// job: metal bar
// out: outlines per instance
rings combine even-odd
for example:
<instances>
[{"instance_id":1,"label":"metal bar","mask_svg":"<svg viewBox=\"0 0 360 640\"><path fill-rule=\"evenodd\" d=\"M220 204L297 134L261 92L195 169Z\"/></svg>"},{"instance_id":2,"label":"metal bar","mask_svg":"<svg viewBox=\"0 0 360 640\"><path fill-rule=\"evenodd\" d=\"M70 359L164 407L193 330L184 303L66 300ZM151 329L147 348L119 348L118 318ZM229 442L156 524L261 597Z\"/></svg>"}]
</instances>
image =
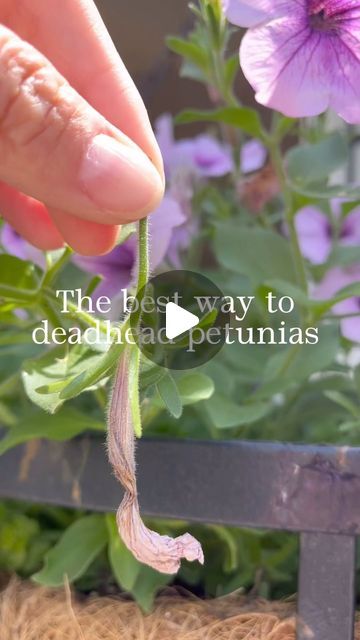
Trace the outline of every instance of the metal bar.
<instances>
[{"instance_id":1,"label":"metal bar","mask_svg":"<svg viewBox=\"0 0 360 640\"><path fill-rule=\"evenodd\" d=\"M298 601L298 623L297 640L353 640L354 636L355 584L355 553L356 541L355 537L339 535L306 533L301 535L300 556L299 592Z\"/></svg>"},{"instance_id":2,"label":"metal bar","mask_svg":"<svg viewBox=\"0 0 360 640\"><path fill-rule=\"evenodd\" d=\"M231 442L204 442L154 439L140 441L137 448L138 478L141 508L144 514L156 517L177 518L200 522L209 522L239 526L278 529L292 531L322 532L355 535L360 534L360 448L297 446L285 444L237 441ZM102 440L84 437L64 443L43 441L16 448L0 457L0 496L105 511L115 511L121 499L123 491L112 475Z\"/></svg>"}]
</instances>

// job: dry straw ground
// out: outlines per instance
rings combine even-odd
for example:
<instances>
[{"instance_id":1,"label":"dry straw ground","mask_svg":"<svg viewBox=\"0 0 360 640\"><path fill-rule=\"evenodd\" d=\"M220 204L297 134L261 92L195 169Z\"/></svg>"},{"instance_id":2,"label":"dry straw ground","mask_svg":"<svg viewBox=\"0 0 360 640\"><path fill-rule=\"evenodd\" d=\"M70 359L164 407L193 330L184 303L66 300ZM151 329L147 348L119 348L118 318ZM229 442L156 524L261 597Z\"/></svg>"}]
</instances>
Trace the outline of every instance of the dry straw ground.
<instances>
[{"instance_id":1,"label":"dry straw ground","mask_svg":"<svg viewBox=\"0 0 360 640\"><path fill-rule=\"evenodd\" d=\"M169 592L160 597L152 614L144 616L133 602L108 597L80 599L68 590L50 590L36 587L13 579L0 596L0 640L295 640L295 626L292 603L273 604L261 601L253 602L235 594L226 598L205 602L188 595L182 596L177 593ZM360 640L360 624L356 639Z\"/></svg>"}]
</instances>

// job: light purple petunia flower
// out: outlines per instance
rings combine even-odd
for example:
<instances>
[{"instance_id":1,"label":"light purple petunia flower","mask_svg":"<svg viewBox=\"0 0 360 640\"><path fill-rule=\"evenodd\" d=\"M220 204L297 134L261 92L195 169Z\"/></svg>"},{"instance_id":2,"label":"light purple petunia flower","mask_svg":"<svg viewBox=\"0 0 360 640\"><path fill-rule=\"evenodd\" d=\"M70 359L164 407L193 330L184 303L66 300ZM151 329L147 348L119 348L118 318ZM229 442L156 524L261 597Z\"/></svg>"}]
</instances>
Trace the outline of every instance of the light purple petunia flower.
<instances>
[{"instance_id":1,"label":"light purple petunia flower","mask_svg":"<svg viewBox=\"0 0 360 640\"><path fill-rule=\"evenodd\" d=\"M259 170L263 168L265 164L267 156L267 151L264 145L257 139L253 139L246 142L242 145L240 159L240 164L241 170L243 174L247 174L252 173Z\"/></svg>"},{"instance_id":2,"label":"light purple petunia flower","mask_svg":"<svg viewBox=\"0 0 360 640\"><path fill-rule=\"evenodd\" d=\"M230 148L222 144L213 137L204 134L192 138L177 140L174 139L172 118L169 114L164 114L156 121L156 137L162 153L167 178L171 180L177 171L187 172L195 177L221 177L231 172L234 167Z\"/></svg>"},{"instance_id":3,"label":"light purple petunia flower","mask_svg":"<svg viewBox=\"0 0 360 640\"><path fill-rule=\"evenodd\" d=\"M313 297L320 300L326 300L331 298L342 289L352 284L360 281L360 263L347 269L342 269L337 267L329 270L320 284L315 289L313 293ZM360 343L360 297L351 297L337 304L332 308L333 314L340 315L359 314L355 317L344 318L340 320L342 334L351 341Z\"/></svg>"},{"instance_id":4,"label":"light purple petunia flower","mask_svg":"<svg viewBox=\"0 0 360 640\"><path fill-rule=\"evenodd\" d=\"M360 123L360 0L223 0L224 9L229 20L235 24L249 28L242 41L240 49L240 63L246 77L255 90L257 101L292 117L302 117L318 115L330 107L348 123Z\"/></svg>"},{"instance_id":5,"label":"light purple petunia flower","mask_svg":"<svg viewBox=\"0 0 360 640\"><path fill-rule=\"evenodd\" d=\"M156 135L164 160L165 169L168 179L172 180L177 172L186 172L196 178L222 177L233 171L234 167L231 147L220 142L215 138L205 134L190 138L175 140L173 130L172 116L165 114L156 121ZM242 146L240 162L242 172L246 174L260 169L264 166L267 153L263 144L258 140L254 139L247 142Z\"/></svg>"},{"instance_id":6,"label":"light purple petunia flower","mask_svg":"<svg viewBox=\"0 0 360 640\"><path fill-rule=\"evenodd\" d=\"M198 222L192 214L191 202L196 185L199 181L214 177L222 177L233 171L235 167L231 147L220 142L212 136L202 135L187 139L175 140L174 135L172 118L170 114L164 114L157 120L155 129L157 138L163 157L169 192L174 199L178 202L185 216L185 222L174 230L171 239L168 254L170 264L176 268L181 268L181 254L189 246L191 239L198 232ZM264 166L268 152L259 140L254 139L247 142L242 146L240 162L242 173L247 174L259 170Z\"/></svg>"},{"instance_id":7,"label":"light purple petunia flower","mask_svg":"<svg viewBox=\"0 0 360 640\"><path fill-rule=\"evenodd\" d=\"M123 289L133 285L136 277L137 263L137 241L136 234L132 235L120 245L116 246L110 253L104 256L92 257L75 256L74 261L82 270L103 277L103 281L96 289L95 293L96 297L105 295L112 299ZM169 195L165 195L164 199L156 211L149 216L149 245L151 270L156 269L163 261L169 249L174 230L185 222L185 217L178 202Z\"/></svg>"},{"instance_id":8,"label":"light purple petunia flower","mask_svg":"<svg viewBox=\"0 0 360 640\"><path fill-rule=\"evenodd\" d=\"M323 264L328 258L331 252L334 242L334 232L328 216L315 206L307 206L298 211L295 218L295 224L301 250L303 254L308 260L314 264ZM360 245L360 206L353 209L346 217L341 220L338 231L338 241L341 246L353 246ZM340 219L341 211L340 213L339 202L334 201L332 205L334 217Z\"/></svg>"}]
</instances>

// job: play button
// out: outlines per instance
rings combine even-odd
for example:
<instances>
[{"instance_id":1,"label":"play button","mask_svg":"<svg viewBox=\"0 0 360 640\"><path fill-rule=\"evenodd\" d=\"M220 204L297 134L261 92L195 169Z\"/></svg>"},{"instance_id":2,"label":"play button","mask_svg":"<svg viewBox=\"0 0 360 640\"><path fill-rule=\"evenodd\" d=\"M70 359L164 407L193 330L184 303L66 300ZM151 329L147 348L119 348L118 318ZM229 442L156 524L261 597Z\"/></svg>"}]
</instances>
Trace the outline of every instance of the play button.
<instances>
[{"instance_id":1,"label":"play button","mask_svg":"<svg viewBox=\"0 0 360 640\"><path fill-rule=\"evenodd\" d=\"M226 340L226 333L230 320L222 292L216 284L202 274L183 270L175 270L152 277L135 299L135 307L141 308L141 321L139 326L139 314L131 314L131 324L133 337L145 357L157 365L176 370L189 369L205 364L219 352Z\"/></svg>"},{"instance_id":2,"label":"play button","mask_svg":"<svg viewBox=\"0 0 360 640\"><path fill-rule=\"evenodd\" d=\"M166 338L170 340L174 339L198 325L200 320L197 316L178 305L172 302L166 303Z\"/></svg>"}]
</instances>

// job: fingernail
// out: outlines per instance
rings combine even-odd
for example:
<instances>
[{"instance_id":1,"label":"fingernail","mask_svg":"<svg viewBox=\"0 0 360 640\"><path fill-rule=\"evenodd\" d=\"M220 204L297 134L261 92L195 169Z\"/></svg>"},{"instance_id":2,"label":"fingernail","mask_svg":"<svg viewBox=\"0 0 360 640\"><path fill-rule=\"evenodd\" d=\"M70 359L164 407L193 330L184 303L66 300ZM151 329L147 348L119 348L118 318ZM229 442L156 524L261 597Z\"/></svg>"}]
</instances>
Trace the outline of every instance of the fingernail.
<instances>
[{"instance_id":1,"label":"fingernail","mask_svg":"<svg viewBox=\"0 0 360 640\"><path fill-rule=\"evenodd\" d=\"M101 133L93 139L87 150L80 169L80 179L81 185L86 194L99 209L116 214L136 215L140 213L147 213L156 208L163 194L163 185L159 174L145 154L135 148L120 143L115 139Z\"/></svg>"}]
</instances>

